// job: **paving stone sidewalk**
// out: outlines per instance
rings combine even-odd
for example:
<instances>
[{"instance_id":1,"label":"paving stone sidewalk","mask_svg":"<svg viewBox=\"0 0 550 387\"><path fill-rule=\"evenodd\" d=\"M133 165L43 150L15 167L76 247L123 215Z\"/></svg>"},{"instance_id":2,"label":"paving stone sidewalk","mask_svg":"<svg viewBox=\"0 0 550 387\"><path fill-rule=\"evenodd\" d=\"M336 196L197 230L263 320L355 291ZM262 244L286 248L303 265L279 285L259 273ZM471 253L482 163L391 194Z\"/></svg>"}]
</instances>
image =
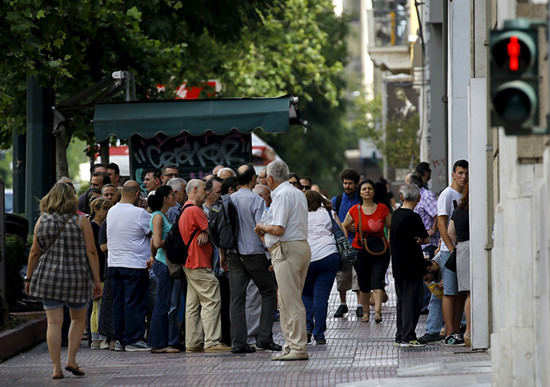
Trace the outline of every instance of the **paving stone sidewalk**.
<instances>
[{"instance_id":1,"label":"paving stone sidewalk","mask_svg":"<svg viewBox=\"0 0 550 387\"><path fill-rule=\"evenodd\" d=\"M339 303L337 292L333 289L329 302L329 318L326 335L327 345L308 345L310 361L274 362L270 360L274 352L259 352L245 355L198 353L161 354L117 352L105 350L91 351L83 341L77 357L78 364L88 373L85 377L78 378L65 371L65 379L54 381L50 380L52 369L46 343L42 343L29 351L14 357L0 364L0 385L5 386L28 386L59 384L105 386L141 385L214 386L331 386L342 384L349 386L412 386L441 385L452 386L477 385L490 386L490 355L485 352L473 352L468 348L448 348L441 341L420 349L402 349L393 346L395 330L395 297L392 284L387 288L391 299L383 306L383 323L375 324L372 310L370 323L363 323L356 317L354 307L344 318L336 319L332 317ZM282 345L283 339L277 322L274 328L274 340ZM426 316L422 316L417 331L418 336L423 334ZM66 348L62 348L62 364L66 359ZM355 301L355 296L349 292L350 299Z\"/></svg>"}]
</instances>

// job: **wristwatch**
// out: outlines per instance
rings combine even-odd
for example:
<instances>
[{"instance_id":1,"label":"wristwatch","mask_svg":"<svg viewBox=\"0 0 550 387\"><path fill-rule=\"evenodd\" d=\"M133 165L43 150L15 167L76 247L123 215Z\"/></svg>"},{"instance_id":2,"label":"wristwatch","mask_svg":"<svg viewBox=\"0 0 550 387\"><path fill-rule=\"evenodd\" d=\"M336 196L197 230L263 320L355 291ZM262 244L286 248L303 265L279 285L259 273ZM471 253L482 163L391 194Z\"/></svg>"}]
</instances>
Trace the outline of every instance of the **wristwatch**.
<instances>
[{"instance_id":1,"label":"wristwatch","mask_svg":"<svg viewBox=\"0 0 550 387\"><path fill-rule=\"evenodd\" d=\"M31 281L31 277L29 277L25 275L24 280L24 282L30 282Z\"/></svg>"}]
</instances>

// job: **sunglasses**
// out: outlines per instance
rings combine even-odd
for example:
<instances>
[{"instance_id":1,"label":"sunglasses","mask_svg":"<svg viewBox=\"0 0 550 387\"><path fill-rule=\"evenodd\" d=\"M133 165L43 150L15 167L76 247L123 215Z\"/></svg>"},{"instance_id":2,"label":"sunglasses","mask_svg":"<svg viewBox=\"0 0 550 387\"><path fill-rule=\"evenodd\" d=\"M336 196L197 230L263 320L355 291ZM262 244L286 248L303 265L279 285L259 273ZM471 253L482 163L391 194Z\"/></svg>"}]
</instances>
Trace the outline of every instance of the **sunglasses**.
<instances>
[{"instance_id":1,"label":"sunglasses","mask_svg":"<svg viewBox=\"0 0 550 387\"><path fill-rule=\"evenodd\" d=\"M301 187L305 190L310 190L311 188L311 186L309 185L304 185Z\"/></svg>"}]
</instances>

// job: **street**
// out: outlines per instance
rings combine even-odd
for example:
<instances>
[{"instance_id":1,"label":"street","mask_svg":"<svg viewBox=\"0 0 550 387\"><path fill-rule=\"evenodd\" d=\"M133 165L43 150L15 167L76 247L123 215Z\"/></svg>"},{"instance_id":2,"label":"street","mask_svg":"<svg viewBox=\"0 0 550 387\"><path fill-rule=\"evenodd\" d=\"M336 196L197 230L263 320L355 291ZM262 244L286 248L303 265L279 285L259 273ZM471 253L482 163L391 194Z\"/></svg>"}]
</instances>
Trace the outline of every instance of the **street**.
<instances>
[{"instance_id":1,"label":"street","mask_svg":"<svg viewBox=\"0 0 550 387\"><path fill-rule=\"evenodd\" d=\"M77 357L78 364L88 373L80 379L66 371L64 380L50 380L52 368L45 341L29 351L9 359L0 365L0 379L3 386L32 386L49 384L93 385L97 386L132 385L174 385L197 386L244 385L253 386L331 386L342 384L357 386L420 386L429 383L434 386L490 385L491 377L490 356L485 352L474 352L468 347L455 348L445 347L443 341L418 349L405 349L394 347L395 321L395 294L392 284L387 288L390 299L384 306L382 324L375 324L372 314L370 323L361 323L355 315L355 307L341 320L332 317L339 303L336 288L333 288L329 302L329 316L326 335L327 345L308 345L310 361L274 362L270 360L274 352L258 352L247 355L196 353L162 354L118 352L103 350L90 350L83 341ZM283 344L279 323L274 324L274 338L277 343ZM423 334L426 316L421 316L417 331L418 336ZM66 348L62 348L62 365L66 360ZM348 298L354 300L355 296L348 292Z\"/></svg>"}]
</instances>

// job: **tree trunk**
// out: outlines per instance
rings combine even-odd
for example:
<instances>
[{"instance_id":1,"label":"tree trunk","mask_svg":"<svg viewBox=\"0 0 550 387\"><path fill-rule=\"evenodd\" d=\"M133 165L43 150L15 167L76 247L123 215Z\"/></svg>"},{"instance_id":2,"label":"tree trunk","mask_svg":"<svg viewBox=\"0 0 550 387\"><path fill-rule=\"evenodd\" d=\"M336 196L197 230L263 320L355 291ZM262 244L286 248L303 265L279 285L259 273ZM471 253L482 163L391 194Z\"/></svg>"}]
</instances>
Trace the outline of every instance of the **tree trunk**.
<instances>
[{"instance_id":1,"label":"tree trunk","mask_svg":"<svg viewBox=\"0 0 550 387\"><path fill-rule=\"evenodd\" d=\"M67 148L67 142L66 131L65 126L61 124L55 136L55 142L56 172L56 180L58 180L64 176L69 177L68 165L66 152Z\"/></svg>"}]
</instances>

